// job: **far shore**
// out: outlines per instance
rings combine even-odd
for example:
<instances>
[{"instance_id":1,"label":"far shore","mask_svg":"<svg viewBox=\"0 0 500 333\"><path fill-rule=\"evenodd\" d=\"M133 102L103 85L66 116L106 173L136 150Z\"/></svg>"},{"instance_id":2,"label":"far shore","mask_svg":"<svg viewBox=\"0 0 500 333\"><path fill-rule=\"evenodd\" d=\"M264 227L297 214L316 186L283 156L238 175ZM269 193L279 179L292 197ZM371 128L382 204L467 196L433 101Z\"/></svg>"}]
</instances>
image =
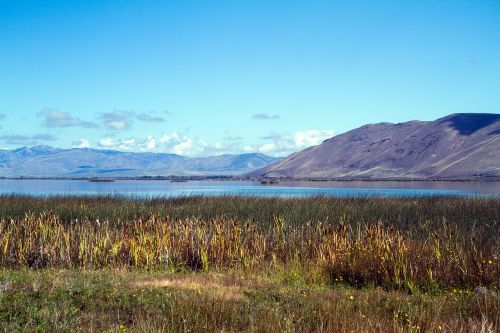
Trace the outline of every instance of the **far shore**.
<instances>
[{"instance_id":1,"label":"far shore","mask_svg":"<svg viewBox=\"0 0 500 333\"><path fill-rule=\"evenodd\" d=\"M349 178L345 177L335 178L313 178L269 177L245 177L217 175L215 176L153 176L131 177L32 177L28 176L10 177L0 177L0 179L7 180L67 180L90 181L95 181L99 182L129 180L140 181L140 180L149 181L153 180L156 181L255 181L259 182L264 181L309 182L500 182L500 177L480 177L458 178L369 178Z\"/></svg>"}]
</instances>

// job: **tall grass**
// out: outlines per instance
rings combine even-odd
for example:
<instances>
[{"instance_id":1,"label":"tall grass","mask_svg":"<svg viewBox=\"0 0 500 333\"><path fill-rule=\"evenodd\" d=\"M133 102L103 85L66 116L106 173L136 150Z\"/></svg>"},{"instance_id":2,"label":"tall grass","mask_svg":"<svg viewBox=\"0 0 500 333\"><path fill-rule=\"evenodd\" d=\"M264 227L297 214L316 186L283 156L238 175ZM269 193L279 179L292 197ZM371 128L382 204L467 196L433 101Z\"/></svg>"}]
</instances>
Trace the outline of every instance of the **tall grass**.
<instances>
[{"instance_id":1,"label":"tall grass","mask_svg":"<svg viewBox=\"0 0 500 333\"><path fill-rule=\"evenodd\" d=\"M346 198L272 199L231 197L217 198L195 197L191 198L142 200L111 197L63 198L31 198L7 196L0 198L0 266L6 268L76 268L80 269L119 268L134 268L154 270L219 270L236 269L258 271L299 264L305 267L314 266L329 276L332 282L341 281L354 285L373 285L407 290L460 287L468 288L480 285L497 288L500 280L499 253L499 225L500 199L420 198Z\"/></svg>"},{"instance_id":2,"label":"tall grass","mask_svg":"<svg viewBox=\"0 0 500 333\"><path fill-rule=\"evenodd\" d=\"M353 197L347 198L336 198L319 196L307 198L288 198L236 197L231 196L211 197L198 196L171 198L155 198L149 199L115 196L94 196L70 197L66 196L50 197L36 197L12 195L0 195L0 219L15 218L23 218L27 212L38 213L50 211L56 214L65 222L76 219L108 220L112 222L123 220L144 219L153 214L174 219L195 218L210 219L223 217L241 220L250 220L254 223L265 227L270 225L276 216L282 216L289 225L301 225L310 221L321 221L334 224L342 220L347 223L370 223L380 220L386 221L399 228L414 228L427 221L438 221L444 218L465 229L470 229L477 225L493 224L497 229L500 218L500 199L496 198L425 197L405 198L390 197L386 198Z\"/></svg>"}]
</instances>

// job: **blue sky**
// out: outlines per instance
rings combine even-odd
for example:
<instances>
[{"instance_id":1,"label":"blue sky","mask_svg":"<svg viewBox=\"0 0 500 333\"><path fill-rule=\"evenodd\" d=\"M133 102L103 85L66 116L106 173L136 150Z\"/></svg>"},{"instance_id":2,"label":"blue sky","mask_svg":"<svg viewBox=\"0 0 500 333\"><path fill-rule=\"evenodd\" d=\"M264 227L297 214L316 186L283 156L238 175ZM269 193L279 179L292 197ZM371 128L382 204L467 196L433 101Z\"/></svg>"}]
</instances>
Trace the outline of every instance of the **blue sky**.
<instances>
[{"instance_id":1,"label":"blue sky","mask_svg":"<svg viewBox=\"0 0 500 333\"><path fill-rule=\"evenodd\" d=\"M116 0L56 1L0 0L0 149L43 144L64 148L77 146L138 151L172 152L187 155L206 155L257 151L273 155L285 155L364 124L384 121L431 120L455 112L476 112L499 113L500 99L500 1L490 1L311 1L120 1Z\"/></svg>"}]
</instances>

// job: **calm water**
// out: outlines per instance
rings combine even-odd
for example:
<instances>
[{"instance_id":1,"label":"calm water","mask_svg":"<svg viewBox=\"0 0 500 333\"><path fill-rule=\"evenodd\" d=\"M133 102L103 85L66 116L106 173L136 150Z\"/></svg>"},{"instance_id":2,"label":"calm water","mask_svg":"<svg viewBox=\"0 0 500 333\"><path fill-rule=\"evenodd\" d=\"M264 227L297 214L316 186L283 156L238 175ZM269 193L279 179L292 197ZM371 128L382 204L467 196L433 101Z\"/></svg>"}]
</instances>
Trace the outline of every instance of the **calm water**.
<instances>
[{"instance_id":1,"label":"calm water","mask_svg":"<svg viewBox=\"0 0 500 333\"><path fill-rule=\"evenodd\" d=\"M466 196L489 195L500 196L500 182L393 182L389 181L379 182L340 182L336 181L322 182L282 182L278 184L264 185L254 181L200 181L178 182L151 180L119 180L112 182L91 182L84 180L14 180L0 179L0 194L18 194L38 196L57 195L91 195L102 194L129 195L143 197L199 195L225 195L280 196L289 197L318 195L333 196L428 196L445 195Z\"/></svg>"}]
</instances>

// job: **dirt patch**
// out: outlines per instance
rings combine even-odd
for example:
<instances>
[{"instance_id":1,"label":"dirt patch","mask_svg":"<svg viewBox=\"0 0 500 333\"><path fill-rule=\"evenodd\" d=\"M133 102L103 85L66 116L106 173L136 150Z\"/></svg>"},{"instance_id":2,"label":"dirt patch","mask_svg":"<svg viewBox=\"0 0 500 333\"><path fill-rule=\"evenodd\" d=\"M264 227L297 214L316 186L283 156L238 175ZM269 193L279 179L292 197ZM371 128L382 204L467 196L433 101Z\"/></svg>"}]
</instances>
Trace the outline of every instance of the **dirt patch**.
<instances>
[{"instance_id":1,"label":"dirt patch","mask_svg":"<svg viewBox=\"0 0 500 333\"><path fill-rule=\"evenodd\" d=\"M136 280L129 284L133 287L148 287L159 288L164 287L177 289L194 291L221 299L240 301L247 299L244 292L247 288L245 286L233 279L224 279L208 275L188 275L186 276L170 276L150 279Z\"/></svg>"}]
</instances>

